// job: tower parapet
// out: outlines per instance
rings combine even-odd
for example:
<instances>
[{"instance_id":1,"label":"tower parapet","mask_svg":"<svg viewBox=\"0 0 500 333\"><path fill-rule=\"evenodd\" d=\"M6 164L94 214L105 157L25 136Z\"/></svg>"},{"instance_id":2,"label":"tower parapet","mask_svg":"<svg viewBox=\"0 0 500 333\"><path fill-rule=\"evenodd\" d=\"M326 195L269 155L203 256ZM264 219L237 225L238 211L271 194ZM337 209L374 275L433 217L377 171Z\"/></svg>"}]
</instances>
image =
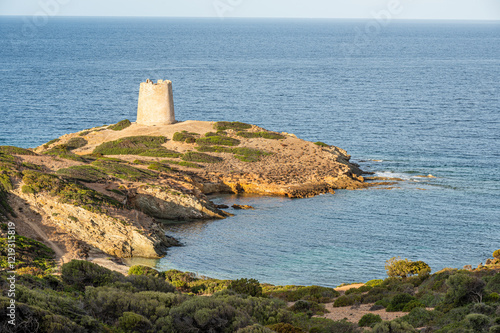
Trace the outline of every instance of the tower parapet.
<instances>
[{"instance_id":1,"label":"tower parapet","mask_svg":"<svg viewBox=\"0 0 500 333\"><path fill-rule=\"evenodd\" d=\"M176 122L175 118L172 86L172 82L168 80L159 80L155 83L148 79L147 81L140 84L140 88L137 115L137 124L150 126L157 125L172 124Z\"/></svg>"}]
</instances>

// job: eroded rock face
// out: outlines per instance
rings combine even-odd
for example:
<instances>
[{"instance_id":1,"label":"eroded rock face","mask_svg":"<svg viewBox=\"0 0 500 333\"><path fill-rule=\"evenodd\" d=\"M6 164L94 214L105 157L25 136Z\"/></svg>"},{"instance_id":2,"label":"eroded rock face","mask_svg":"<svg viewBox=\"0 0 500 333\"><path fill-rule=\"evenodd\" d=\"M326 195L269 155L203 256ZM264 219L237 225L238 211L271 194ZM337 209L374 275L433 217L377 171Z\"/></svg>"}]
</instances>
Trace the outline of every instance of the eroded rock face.
<instances>
[{"instance_id":1,"label":"eroded rock face","mask_svg":"<svg viewBox=\"0 0 500 333\"><path fill-rule=\"evenodd\" d=\"M182 193L160 186L156 186L144 185L135 190L129 197L129 203L136 209L150 216L161 219L179 220L184 219L220 219L227 216L224 212L220 210L210 201L192 194Z\"/></svg>"},{"instance_id":2,"label":"eroded rock face","mask_svg":"<svg viewBox=\"0 0 500 333\"><path fill-rule=\"evenodd\" d=\"M70 233L75 239L80 239L110 255L123 258L130 257L160 258L164 255L167 247L178 245L177 241L165 235L160 226L152 225L147 229L135 226L133 221L124 217L117 218L98 213L91 212L80 207L68 204L61 204L48 194L25 194L20 191L13 193L27 202L55 226L62 232Z\"/></svg>"}]
</instances>

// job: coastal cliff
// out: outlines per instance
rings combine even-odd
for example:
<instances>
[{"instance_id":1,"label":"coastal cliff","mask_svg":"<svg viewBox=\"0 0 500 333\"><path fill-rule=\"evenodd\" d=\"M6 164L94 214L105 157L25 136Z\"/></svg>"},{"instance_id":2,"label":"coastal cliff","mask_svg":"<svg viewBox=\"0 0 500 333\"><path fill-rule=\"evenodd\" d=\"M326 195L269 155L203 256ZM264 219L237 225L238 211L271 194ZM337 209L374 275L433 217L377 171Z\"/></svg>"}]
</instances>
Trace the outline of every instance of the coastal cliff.
<instances>
[{"instance_id":1,"label":"coastal cliff","mask_svg":"<svg viewBox=\"0 0 500 333\"><path fill-rule=\"evenodd\" d=\"M217 208L205 195L220 193L246 193L304 198L324 193L333 193L335 189L357 189L378 184L365 181L358 166L351 162L346 150L320 142L315 143L302 140L291 134L268 131L258 126L236 122L217 122L187 121L169 125L145 126L123 121L118 124L96 128L62 136L32 150L5 146L1 148L2 174L8 186L3 186L10 212L3 212L30 235L59 244L64 248L77 248L68 259L87 256L90 248L115 257L139 257L160 258L167 248L179 244L176 240L166 236L162 228L162 220L220 219L232 215Z\"/></svg>"}]
</instances>

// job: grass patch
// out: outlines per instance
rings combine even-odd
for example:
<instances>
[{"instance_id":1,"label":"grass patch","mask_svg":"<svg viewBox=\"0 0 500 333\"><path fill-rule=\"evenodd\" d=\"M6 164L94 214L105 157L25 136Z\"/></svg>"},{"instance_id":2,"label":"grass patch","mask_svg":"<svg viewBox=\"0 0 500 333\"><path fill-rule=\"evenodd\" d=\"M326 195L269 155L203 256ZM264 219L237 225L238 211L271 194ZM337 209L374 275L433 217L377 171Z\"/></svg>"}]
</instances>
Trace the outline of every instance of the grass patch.
<instances>
[{"instance_id":1,"label":"grass patch","mask_svg":"<svg viewBox=\"0 0 500 333\"><path fill-rule=\"evenodd\" d=\"M16 235L15 243L16 247L15 248L16 252L15 255L16 259L15 264L15 270L30 267L37 268L43 272L51 269L55 267L54 251L42 243L32 239L18 235ZM8 243L7 238L0 238L0 267L12 270L7 262L8 248Z\"/></svg>"},{"instance_id":2,"label":"grass patch","mask_svg":"<svg viewBox=\"0 0 500 333\"><path fill-rule=\"evenodd\" d=\"M239 159L244 162L255 162L259 161L262 156L266 156L272 154L257 149L242 147L231 148L218 146L201 146L195 148L201 152L210 152L225 153L229 153L234 154L234 157Z\"/></svg>"},{"instance_id":3,"label":"grass patch","mask_svg":"<svg viewBox=\"0 0 500 333\"><path fill-rule=\"evenodd\" d=\"M234 122L220 121L222 122L217 122L214 124L214 128L219 131L223 131L231 129L233 130L240 131L248 129L249 129L253 126L250 124L239 122Z\"/></svg>"},{"instance_id":4,"label":"grass patch","mask_svg":"<svg viewBox=\"0 0 500 333\"><path fill-rule=\"evenodd\" d=\"M131 126L131 124L130 120L126 119L121 121L113 125L111 125L107 128L115 131L119 131L124 129L130 126Z\"/></svg>"},{"instance_id":5,"label":"grass patch","mask_svg":"<svg viewBox=\"0 0 500 333\"><path fill-rule=\"evenodd\" d=\"M60 141L60 139L58 138L51 140L42 146L46 149L48 149L50 145Z\"/></svg>"},{"instance_id":6,"label":"grass patch","mask_svg":"<svg viewBox=\"0 0 500 333\"><path fill-rule=\"evenodd\" d=\"M296 286L292 285L288 286L280 286L264 285L263 290L264 295L265 295L281 299L288 302L292 302L300 300L315 301L313 302L324 303L332 302L334 298L340 295L335 289L331 288L316 286Z\"/></svg>"},{"instance_id":7,"label":"grass patch","mask_svg":"<svg viewBox=\"0 0 500 333\"><path fill-rule=\"evenodd\" d=\"M57 197L60 202L70 204L81 207L89 211L97 213L104 213L103 207L111 207L120 208L124 207L121 203L114 199L77 183L66 180L57 176L29 170L23 172L23 192L34 193L34 194L43 192L48 193L52 196Z\"/></svg>"},{"instance_id":8,"label":"grass patch","mask_svg":"<svg viewBox=\"0 0 500 333\"><path fill-rule=\"evenodd\" d=\"M59 145L55 147L42 153L46 155L56 156L60 158L77 161L81 162L85 162L86 160L78 155L75 154L67 149L65 145Z\"/></svg>"},{"instance_id":9,"label":"grass patch","mask_svg":"<svg viewBox=\"0 0 500 333\"><path fill-rule=\"evenodd\" d=\"M164 164L156 162L152 163L148 166L148 169L153 170L160 172L171 173L175 171L175 170Z\"/></svg>"},{"instance_id":10,"label":"grass patch","mask_svg":"<svg viewBox=\"0 0 500 333\"><path fill-rule=\"evenodd\" d=\"M195 163L184 161L163 160L162 160L161 163L178 165L181 166L192 168L202 168L204 167Z\"/></svg>"},{"instance_id":11,"label":"grass patch","mask_svg":"<svg viewBox=\"0 0 500 333\"><path fill-rule=\"evenodd\" d=\"M167 142L167 138L163 136L132 136L113 141L103 143L94 149L93 154L112 155L139 155L153 149L160 149L163 147L161 145Z\"/></svg>"},{"instance_id":12,"label":"grass patch","mask_svg":"<svg viewBox=\"0 0 500 333\"><path fill-rule=\"evenodd\" d=\"M0 146L0 152L4 153L5 154L27 155L33 155L31 156L37 155L39 155L30 150L13 146Z\"/></svg>"},{"instance_id":13,"label":"grass patch","mask_svg":"<svg viewBox=\"0 0 500 333\"><path fill-rule=\"evenodd\" d=\"M92 132L91 130L86 130L81 132L77 135L81 136L85 136Z\"/></svg>"},{"instance_id":14,"label":"grass patch","mask_svg":"<svg viewBox=\"0 0 500 333\"><path fill-rule=\"evenodd\" d=\"M177 158L182 156L182 154L172 150L167 149L162 147L162 148L151 149L147 150L142 153L139 154L139 156L158 157Z\"/></svg>"},{"instance_id":15,"label":"grass patch","mask_svg":"<svg viewBox=\"0 0 500 333\"><path fill-rule=\"evenodd\" d=\"M313 143L318 146L324 147L328 147L331 146L323 142L318 141L318 142Z\"/></svg>"},{"instance_id":16,"label":"grass patch","mask_svg":"<svg viewBox=\"0 0 500 333\"><path fill-rule=\"evenodd\" d=\"M91 163L101 171L108 175L110 175L122 179L132 181L139 181L149 179L154 179L158 177L156 173L151 171L140 169L125 164L109 161L98 160Z\"/></svg>"},{"instance_id":17,"label":"grass patch","mask_svg":"<svg viewBox=\"0 0 500 333\"><path fill-rule=\"evenodd\" d=\"M71 138L65 145L68 150L72 150L83 147L86 145L87 145L88 141L81 137L73 137L75 138Z\"/></svg>"},{"instance_id":18,"label":"grass patch","mask_svg":"<svg viewBox=\"0 0 500 333\"><path fill-rule=\"evenodd\" d=\"M246 138L259 138L272 139L277 140L286 138L283 135L276 133L262 131L258 132L247 132L241 131L237 133L237 135Z\"/></svg>"},{"instance_id":19,"label":"grass patch","mask_svg":"<svg viewBox=\"0 0 500 333\"><path fill-rule=\"evenodd\" d=\"M214 156L198 152L188 152L181 157L185 161L191 162L212 163L217 163L222 161L223 159L219 157Z\"/></svg>"},{"instance_id":20,"label":"grass patch","mask_svg":"<svg viewBox=\"0 0 500 333\"><path fill-rule=\"evenodd\" d=\"M106 180L109 177L106 173L93 166L89 165L83 165L79 166L75 166L58 170L56 173L62 176L86 182L98 182Z\"/></svg>"},{"instance_id":21,"label":"grass patch","mask_svg":"<svg viewBox=\"0 0 500 333\"><path fill-rule=\"evenodd\" d=\"M173 137L173 141L183 142L190 143L195 143L196 141L196 137L200 136L199 135L198 133L195 133L184 131L180 132L178 132L174 133Z\"/></svg>"},{"instance_id":22,"label":"grass patch","mask_svg":"<svg viewBox=\"0 0 500 333\"><path fill-rule=\"evenodd\" d=\"M236 146L240 144L240 141L236 139L225 136L215 135L206 137L200 138L199 137L196 141L197 144L202 145L213 145L232 146Z\"/></svg>"}]
</instances>

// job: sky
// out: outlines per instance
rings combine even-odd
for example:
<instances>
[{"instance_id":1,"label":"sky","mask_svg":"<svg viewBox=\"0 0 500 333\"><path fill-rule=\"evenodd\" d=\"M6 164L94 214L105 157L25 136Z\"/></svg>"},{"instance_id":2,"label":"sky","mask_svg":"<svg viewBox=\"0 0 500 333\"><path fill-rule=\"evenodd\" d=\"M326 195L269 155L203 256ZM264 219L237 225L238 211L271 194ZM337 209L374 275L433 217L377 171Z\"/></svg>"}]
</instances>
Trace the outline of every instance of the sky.
<instances>
[{"instance_id":1,"label":"sky","mask_svg":"<svg viewBox=\"0 0 500 333\"><path fill-rule=\"evenodd\" d=\"M377 16L389 15L395 19L444 19L467 20L500 20L500 0L0 0L0 15L27 15L70 16L153 16L176 17L276 17L299 18L373 18Z\"/></svg>"}]
</instances>

